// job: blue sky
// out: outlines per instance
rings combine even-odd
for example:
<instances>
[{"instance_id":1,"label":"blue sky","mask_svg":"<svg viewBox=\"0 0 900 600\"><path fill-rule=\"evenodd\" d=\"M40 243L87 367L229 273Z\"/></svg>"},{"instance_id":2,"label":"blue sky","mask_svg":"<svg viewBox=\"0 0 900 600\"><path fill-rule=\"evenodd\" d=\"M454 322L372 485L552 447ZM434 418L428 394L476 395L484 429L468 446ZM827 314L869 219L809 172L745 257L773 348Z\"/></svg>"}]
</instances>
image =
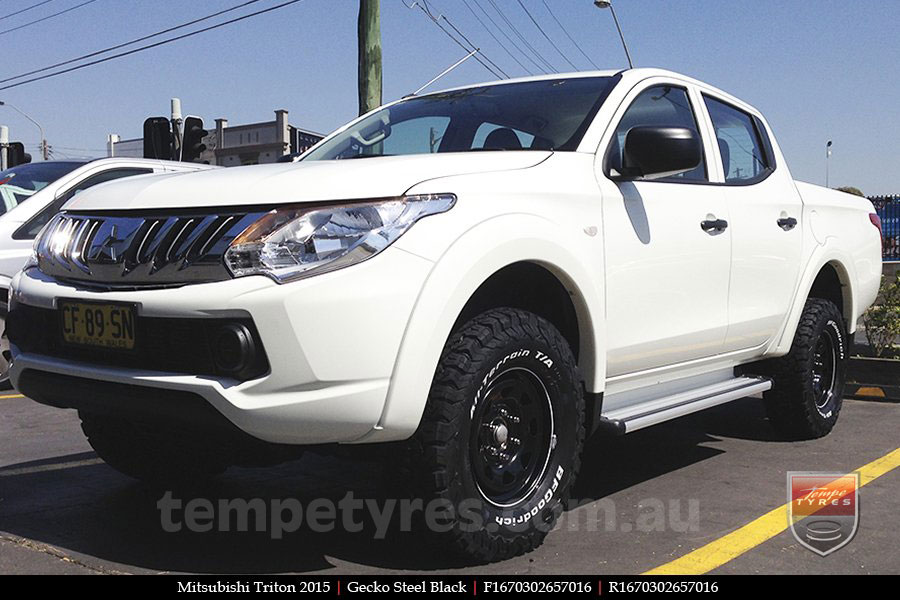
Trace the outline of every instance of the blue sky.
<instances>
[{"instance_id":1,"label":"blue sky","mask_svg":"<svg viewBox=\"0 0 900 600\"><path fill-rule=\"evenodd\" d=\"M900 193L900 35L900 1L776 0L617 0L617 12L637 66L665 67L707 81L757 106L769 119L795 178L824 184L826 139L834 140L830 185L855 185L868 194ZM201 115L211 127L215 117L225 117L235 124L271 119L274 108L289 109L291 124L325 133L356 115L356 0L304 0L292 6L149 51L68 74L0 92L0 99L14 104L41 123L57 156L102 155L107 132L115 132L127 138L139 136L144 117L168 114L170 97L181 97L185 113ZM3 17L38 0L0 0L0 42L4 44L3 78L115 44L238 4L241 0L102 0L38 24L8 33L3 31L80 3L84 0L57 0L10 18ZM464 53L420 12L403 6L413 0L382 0L385 102L413 91ZM545 0L578 44L603 68L622 68L626 62L609 12L596 9L590 0ZM466 6L482 5L505 28L489 0L428 0L434 11L443 14L511 76L526 74L477 21ZM532 24L516 0L493 0L533 47L560 72L572 69ZM564 54L582 70L591 67L548 14L542 0L522 0ZM8 108L0 107L0 124L9 125L12 139L24 140L36 155L37 129ZM472 59L443 80L438 87L489 80L494 77ZM233 15L276 4L280 0L263 0ZM505 33L522 45L508 28Z\"/></svg>"}]
</instances>

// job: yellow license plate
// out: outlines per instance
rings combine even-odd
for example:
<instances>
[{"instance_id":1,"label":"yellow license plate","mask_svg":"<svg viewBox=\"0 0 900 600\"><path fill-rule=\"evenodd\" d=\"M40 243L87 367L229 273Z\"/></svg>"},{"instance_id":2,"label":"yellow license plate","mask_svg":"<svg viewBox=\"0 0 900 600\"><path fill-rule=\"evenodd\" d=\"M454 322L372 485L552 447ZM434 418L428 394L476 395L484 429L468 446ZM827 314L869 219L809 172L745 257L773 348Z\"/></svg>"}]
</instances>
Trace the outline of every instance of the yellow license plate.
<instances>
[{"instance_id":1,"label":"yellow license plate","mask_svg":"<svg viewBox=\"0 0 900 600\"><path fill-rule=\"evenodd\" d=\"M135 310L133 305L60 301L59 306L63 339L65 343L102 348L122 350L132 350L135 345Z\"/></svg>"}]
</instances>

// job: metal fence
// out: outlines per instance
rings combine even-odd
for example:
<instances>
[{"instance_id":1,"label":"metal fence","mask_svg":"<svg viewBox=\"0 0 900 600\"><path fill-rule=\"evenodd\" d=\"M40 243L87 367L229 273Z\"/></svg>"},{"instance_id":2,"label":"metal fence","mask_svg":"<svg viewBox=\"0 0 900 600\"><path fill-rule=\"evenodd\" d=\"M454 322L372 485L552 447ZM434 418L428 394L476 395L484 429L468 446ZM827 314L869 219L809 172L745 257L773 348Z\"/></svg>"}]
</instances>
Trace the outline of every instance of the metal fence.
<instances>
[{"instance_id":1,"label":"metal fence","mask_svg":"<svg viewBox=\"0 0 900 600\"><path fill-rule=\"evenodd\" d=\"M900 261L900 196L896 195L894 196L884 196L870 197L882 222L883 232L884 237L883 242L883 261Z\"/></svg>"}]
</instances>

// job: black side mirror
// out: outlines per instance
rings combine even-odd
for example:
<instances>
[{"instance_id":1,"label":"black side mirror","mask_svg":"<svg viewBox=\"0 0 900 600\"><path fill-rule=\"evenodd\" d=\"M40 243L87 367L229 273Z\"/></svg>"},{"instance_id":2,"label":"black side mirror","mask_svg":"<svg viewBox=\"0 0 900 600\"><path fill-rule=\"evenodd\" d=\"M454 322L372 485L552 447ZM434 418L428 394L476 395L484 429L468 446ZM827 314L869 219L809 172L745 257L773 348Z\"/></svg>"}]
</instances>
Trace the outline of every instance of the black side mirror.
<instances>
[{"instance_id":1,"label":"black side mirror","mask_svg":"<svg viewBox=\"0 0 900 600\"><path fill-rule=\"evenodd\" d=\"M698 132L692 128L651 126L638 126L629 130L625 139L621 173L617 179L655 179L675 175L692 170L700 164L702 159L702 143Z\"/></svg>"}]
</instances>

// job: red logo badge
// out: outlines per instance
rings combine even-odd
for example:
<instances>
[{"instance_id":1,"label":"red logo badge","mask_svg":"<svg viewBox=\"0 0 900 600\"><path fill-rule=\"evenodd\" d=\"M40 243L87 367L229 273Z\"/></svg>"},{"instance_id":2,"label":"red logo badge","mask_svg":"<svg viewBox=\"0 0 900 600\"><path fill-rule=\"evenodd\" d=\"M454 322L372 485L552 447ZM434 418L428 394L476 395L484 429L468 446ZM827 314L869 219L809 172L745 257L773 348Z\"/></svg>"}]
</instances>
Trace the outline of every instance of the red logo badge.
<instances>
[{"instance_id":1,"label":"red logo badge","mask_svg":"<svg viewBox=\"0 0 900 600\"><path fill-rule=\"evenodd\" d=\"M828 555L849 543L857 531L858 519L858 499L859 477L858 473L845 474L835 473L800 472L787 472L788 516L789 526L796 539L804 546L822 556Z\"/></svg>"}]
</instances>

